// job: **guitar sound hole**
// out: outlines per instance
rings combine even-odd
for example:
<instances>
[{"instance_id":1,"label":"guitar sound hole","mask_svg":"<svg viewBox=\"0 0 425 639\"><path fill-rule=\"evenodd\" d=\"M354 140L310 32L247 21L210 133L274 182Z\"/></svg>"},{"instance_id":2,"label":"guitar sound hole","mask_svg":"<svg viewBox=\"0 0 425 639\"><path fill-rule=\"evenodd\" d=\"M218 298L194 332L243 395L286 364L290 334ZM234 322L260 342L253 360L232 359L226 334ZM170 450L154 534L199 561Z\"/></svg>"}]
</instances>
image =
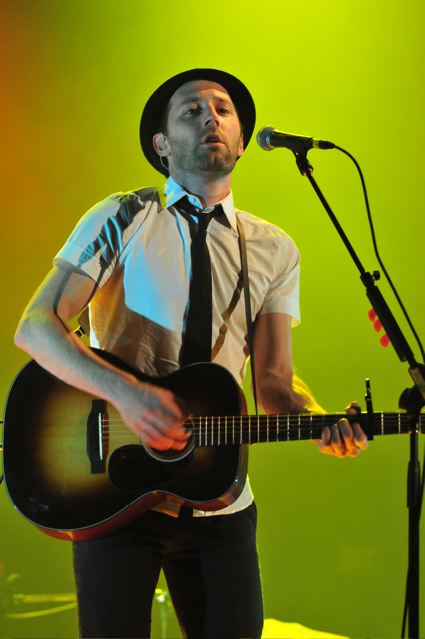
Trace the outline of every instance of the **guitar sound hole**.
<instances>
[{"instance_id":1,"label":"guitar sound hole","mask_svg":"<svg viewBox=\"0 0 425 639\"><path fill-rule=\"evenodd\" d=\"M143 443L142 444L146 451L147 451L148 455L160 462L175 462L184 459L188 455L194 450L194 444L193 435L187 440L184 450L179 450L173 449L161 450L152 448Z\"/></svg>"}]
</instances>

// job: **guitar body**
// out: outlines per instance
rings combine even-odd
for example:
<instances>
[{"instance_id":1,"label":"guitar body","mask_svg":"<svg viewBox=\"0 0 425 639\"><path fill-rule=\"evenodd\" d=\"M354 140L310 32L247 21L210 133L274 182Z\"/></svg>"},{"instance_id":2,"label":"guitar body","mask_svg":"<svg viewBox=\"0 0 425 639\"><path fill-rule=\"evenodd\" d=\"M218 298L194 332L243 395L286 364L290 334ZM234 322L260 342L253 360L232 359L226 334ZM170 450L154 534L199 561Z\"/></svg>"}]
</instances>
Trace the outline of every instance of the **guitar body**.
<instances>
[{"instance_id":1,"label":"guitar body","mask_svg":"<svg viewBox=\"0 0 425 639\"><path fill-rule=\"evenodd\" d=\"M31 522L51 536L75 540L89 539L107 534L128 523L154 504L169 501L204 510L217 510L233 502L243 490L247 469L247 446L195 447L186 455L165 452L161 460L152 457L135 435L125 426L116 410L109 404L67 385L43 369L31 360L20 372L12 385L6 406L4 432L4 472L7 490L16 508ZM195 364L163 378L155 379L131 371L140 379L169 389L182 399L192 415L238 415L245 409L243 396L233 376L223 367L212 364ZM114 357L100 351L100 355L127 370L131 370Z\"/></svg>"}]
</instances>

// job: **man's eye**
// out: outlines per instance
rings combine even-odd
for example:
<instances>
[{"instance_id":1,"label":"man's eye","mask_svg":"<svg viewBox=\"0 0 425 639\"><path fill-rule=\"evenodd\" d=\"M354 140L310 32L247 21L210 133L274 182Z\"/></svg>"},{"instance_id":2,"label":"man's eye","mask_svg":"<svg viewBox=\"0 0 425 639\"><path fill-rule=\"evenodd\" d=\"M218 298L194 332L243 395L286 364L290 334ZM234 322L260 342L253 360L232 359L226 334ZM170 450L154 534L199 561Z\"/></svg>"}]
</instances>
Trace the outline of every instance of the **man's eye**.
<instances>
[{"instance_id":1,"label":"man's eye","mask_svg":"<svg viewBox=\"0 0 425 639\"><path fill-rule=\"evenodd\" d=\"M187 109L186 108L185 114L191 115L195 114L199 111L199 107L198 106L194 106Z\"/></svg>"}]
</instances>

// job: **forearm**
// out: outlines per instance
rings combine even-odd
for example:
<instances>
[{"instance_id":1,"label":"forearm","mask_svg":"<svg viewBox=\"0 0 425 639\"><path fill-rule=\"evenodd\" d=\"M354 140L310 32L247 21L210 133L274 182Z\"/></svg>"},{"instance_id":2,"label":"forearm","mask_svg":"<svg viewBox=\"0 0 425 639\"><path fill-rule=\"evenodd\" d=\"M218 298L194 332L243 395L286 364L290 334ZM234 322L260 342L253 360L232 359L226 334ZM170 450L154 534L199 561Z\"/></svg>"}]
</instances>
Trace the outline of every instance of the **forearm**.
<instances>
[{"instance_id":1,"label":"forearm","mask_svg":"<svg viewBox=\"0 0 425 639\"><path fill-rule=\"evenodd\" d=\"M32 357L44 368L63 381L75 387L115 404L123 390L124 386L136 383L135 378L106 362L85 345L83 341L73 334L63 321L52 311L35 307L26 310L17 329L15 336L15 342L18 347L25 351Z\"/></svg>"},{"instance_id":2,"label":"forearm","mask_svg":"<svg viewBox=\"0 0 425 639\"><path fill-rule=\"evenodd\" d=\"M261 380L257 385L260 406L267 414L294 414L310 412L319 413L325 412L321 406L317 403L308 387L299 377L294 374L283 378L279 375L271 372L262 375Z\"/></svg>"},{"instance_id":3,"label":"forearm","mask_svg":"<svg viewBox=\"0 0 425 639\"><path fill-rule=\"evenodd\" d=\"M139 380L137 376L126 372L106 361L86 346L67 326L67 321L76 316L92 297L96 290L94 281L79 271L52 269L27 306L15 335L15 343L33 357L39 364L61 380L83 391L108 401L118 410L123 420L146 444L161 450L171 448L182 450L189 435L184 426L185 417L178 401L170 390Z\"/></svg>"}]
</instances>

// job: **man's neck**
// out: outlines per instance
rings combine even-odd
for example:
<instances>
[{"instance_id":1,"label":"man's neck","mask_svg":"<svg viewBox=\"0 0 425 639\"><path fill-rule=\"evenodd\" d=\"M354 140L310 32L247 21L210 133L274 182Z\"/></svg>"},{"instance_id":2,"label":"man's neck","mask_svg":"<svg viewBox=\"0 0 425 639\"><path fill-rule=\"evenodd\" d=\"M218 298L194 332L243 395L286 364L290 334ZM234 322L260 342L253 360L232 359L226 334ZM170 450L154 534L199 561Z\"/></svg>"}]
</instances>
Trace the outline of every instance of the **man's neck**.
<instances>
[{"instance_id":1,"label":"man's neck","mask_svg":"<svg viewBox=\"0 0 425 639\"><path fill-rule=\"evenodd\" d=\"M224 199L230 191L230 174L223 177L205 178L203 176L191 175L178 175L174 172L172 175L173 179L177 182L189 193L198 197L204 209Z\"/></svg>"}]
</instances>

